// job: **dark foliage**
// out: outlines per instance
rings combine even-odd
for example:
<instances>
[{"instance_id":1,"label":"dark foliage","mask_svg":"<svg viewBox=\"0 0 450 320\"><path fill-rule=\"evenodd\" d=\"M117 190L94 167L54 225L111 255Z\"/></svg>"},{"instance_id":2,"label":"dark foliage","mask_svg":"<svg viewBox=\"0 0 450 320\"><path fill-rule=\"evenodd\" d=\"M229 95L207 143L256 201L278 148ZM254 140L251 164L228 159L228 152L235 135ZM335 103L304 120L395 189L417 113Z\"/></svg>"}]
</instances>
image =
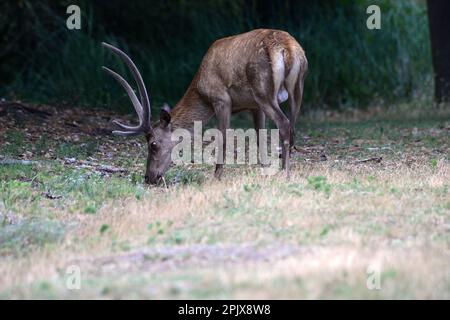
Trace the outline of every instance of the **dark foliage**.
<instances>
[{"instance_id":1,"label":"dark foliage","mask_svg":"<svg viewBox=\"0 0 450 320\"><path fill-rule=\"evenodd\" d=\"M118 61L101 49L100 42L107 41L117 44L132 55L141 69L156 106L166 100L173 104L180 98L196 71L207 48L216 39L260 27L284 29L296 37L306 50L310 67L305 90L305 108L360 106L431 96L432 76L425 3L418 1L375 1L382 7L382 30L372 32L366 28L366 7L373 2L362 0L355 1L337 0L328 1L262 0L181 0L165 1L111 0L107 1L67 0L46 1L10 0L0 4L0 97L63 104L113 107L118 110L129 110L127 99L117 85L102 73L100 66L106 63L122 73L128 72ZM78 4L82 11L82 31L69 31L66 27L66 9L69 4Z\"/></svg>"}]
</instances>

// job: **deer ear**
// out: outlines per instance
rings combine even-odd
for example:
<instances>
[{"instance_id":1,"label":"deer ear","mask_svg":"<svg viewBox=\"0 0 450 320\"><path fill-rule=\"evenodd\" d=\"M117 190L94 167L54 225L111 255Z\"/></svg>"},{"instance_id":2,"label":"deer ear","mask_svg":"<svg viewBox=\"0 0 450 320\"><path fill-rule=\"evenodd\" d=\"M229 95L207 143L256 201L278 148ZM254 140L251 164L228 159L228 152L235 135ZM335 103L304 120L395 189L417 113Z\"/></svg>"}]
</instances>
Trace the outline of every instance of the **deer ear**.
<instances>
[{"instance_id":1,"label":"deer ear","mask_svg":"<svg viewBox=\"0 0 450 320\"><path fill-rule=\"evenodd\" d=\"M168 112L169 113L171 112L171 108L167 102L166 101L163 105L162 109Z\"/></svg>"},{"instance_id":2,"label":"deer ear","mask_svg":"<svg viewBox=\"0 0 450 320\"><path fill-rule=\"evenodd\" d=\"M160 122L163 128L167 127L171 120L170 111L170 109L167 110L167 109L163 107L160 114Z\"/></svg>"}]
</instances>

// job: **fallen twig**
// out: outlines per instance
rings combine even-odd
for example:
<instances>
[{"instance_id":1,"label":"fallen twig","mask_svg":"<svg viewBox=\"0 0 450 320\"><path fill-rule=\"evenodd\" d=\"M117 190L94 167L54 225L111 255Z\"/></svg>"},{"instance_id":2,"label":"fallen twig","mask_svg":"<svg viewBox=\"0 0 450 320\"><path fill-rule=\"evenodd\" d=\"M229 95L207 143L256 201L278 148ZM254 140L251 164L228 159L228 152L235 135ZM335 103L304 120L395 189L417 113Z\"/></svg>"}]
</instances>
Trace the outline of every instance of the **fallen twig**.
<instances>
[{"instance_id":1,"label":"fallen twig","mask_svg":"<svg viewBox=\"0 0 450 320\"><path fill-rule=\"evenodd\" d=\"M14 165L18 164L23 165L31 165L37 162L35 161L25 160L7 159L5 160L0 160L0 165Z\"/></svg>"},{"instance_id":2,"label":"fallen twig","mask_svg":"<svg viewBox=\"0 0 450 320\"><path fill-rule=\"evenodd\" d=\"M361 160L356 161L355 163L361 163L372 162L381 163L382 159L382 157L373 157L369 158Z\"/></svg>"},{"instance_id":3,"label":"fallen twig","mask_svg":"<svg viewBox=\"0 0 450 320\"><path fill-rule=\"evenodd\" d=\"M394 150L390 147L386 147L387 146L383 147L370 147L366 149L369 151L374 151L387 150L392 151Z\"/></svg>"},{"instance_id":4,"label":"fallen twig","mask_svg":"<svg viewBox=\"0 0 450 320\"><path fill-rule=\"evenodd\" d=\"M60 195L53 195L47 192L43 193L42 195L49 199L53 200L57 199L61 199L63 197Z\"/></svg>"},{"instance_id":5,"label":"fallen twig","mask_svg":"<svg viewBox=\"0 0 450 320\"><path fill-rule=\"evenodd\" d=\"M97 167L93 166L94 170L96 170L108 173L126 173L129 171L123 168L115 167L107 165L102 165Z\"/></svg>"},{"instance_id":6,"label":"fallen twig","mask_svg":"<svg viewBox=\"0 0 450 320\"><path fill-rule=\"evenodd\" d=\"M7 103L3 103L0 105L6 108L17 109L19 109L18 108L26 111L30 113L35 114L42 117L49 117L53 115L49 112L42 110L37 109L19 102L9 102Z\"/></svg>"},{"instance_id":7,"label":"fallen twig","mask_svg":"<svg viewBox=\"0 0 450 320\"><path fill-rule=\"evenodd\" d=\"M112 165L103 165L90 161L77 160L74 158L65 158L64 160L65 164L69 165L73 165L79 168L86 168L94 171L106 173L127 173L128 171L129 170L123 168L111 166Z\"/></svg>"}]
</instances>

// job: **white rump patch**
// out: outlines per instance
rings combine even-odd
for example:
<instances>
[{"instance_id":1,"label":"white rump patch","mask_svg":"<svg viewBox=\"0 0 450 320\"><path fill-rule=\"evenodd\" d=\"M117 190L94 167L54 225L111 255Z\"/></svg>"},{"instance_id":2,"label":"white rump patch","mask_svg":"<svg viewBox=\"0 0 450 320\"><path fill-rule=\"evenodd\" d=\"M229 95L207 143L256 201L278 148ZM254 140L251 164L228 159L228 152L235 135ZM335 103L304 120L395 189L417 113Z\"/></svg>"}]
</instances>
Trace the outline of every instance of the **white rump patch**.
<instances>
[{"instance_id":1,"label":"white rump patch","mask_svg":"<svg viewBox=\"0 0 450 320\"><path fill-rule=\"evenodd\" d=\"M273 66L273 70L274 74L280 75L284 76L285 66L283 55L283 53L281 52L277 52L274 56Z\"/></svg>"},{"instance_id":2,"label":"white rump patch","mask_svg":"<svg viewBox=\"0 0 450 320\"><path fill-rule=\"evenodd\" d=\"M283 85L282 84L284 80L285 70L285 65L283 55L284 54L280 51L273 53L272 60L272 66L274 86L275 90L278 90L277 95L278 102L280 103L287 100L288 96L287 92Z\"/></svg>"},{"instance_id":3,"label":"white rump patch","mask_svg":"<svg viewBox=\"0 0 450 320\"><path fill-rule=\"evenodd\" d=\"M295 58L293 62L293 64L289 73L285 80L285 85L287 88L288 92L292 93L293 94L299 75L300 69L300 60L296 58Z\"/></svg>"}]
</instances>

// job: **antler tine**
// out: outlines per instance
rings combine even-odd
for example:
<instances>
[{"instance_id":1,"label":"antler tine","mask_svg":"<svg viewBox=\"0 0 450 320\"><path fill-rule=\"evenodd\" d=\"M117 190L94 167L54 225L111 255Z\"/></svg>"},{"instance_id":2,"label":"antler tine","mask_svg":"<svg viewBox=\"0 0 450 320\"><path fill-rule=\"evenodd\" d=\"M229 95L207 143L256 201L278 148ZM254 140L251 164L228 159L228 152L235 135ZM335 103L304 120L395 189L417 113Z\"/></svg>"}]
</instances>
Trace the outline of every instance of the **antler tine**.
<instances>
[{"instance_id":1,"label":"antler tine","mask_svg":"<svg viewBox=\"0 0 450 320\"><path fill-rule=\"evenodd\" d=\"M137 84L142 108L142 124L147 130L151 130L151 108L149 99L148 95L143 79L136 66L129 56L119 49L107 43L103 42L102 45L110 50L116 54L126 63L130 70Z\"/></svg>"},{"instance_id":2,"label":"antler tine","mask_svg":"<svg viewBox=\"0 0 450 320\"><path fill-rule=\"evenodd\" d=\"M122 129L128 131L133 131L140 132L140 125L138 126L129 126L122 123L117 120L113 120L112 122Z\"/></svg>"},{"instance_id":3,"label":"antler tine","mask_svg":"<svg viewBox=\"0 0 450 320\"><path fill-rule=\"evenodd\" d=\"M126 136L124 137L131 136L136 136L142 133L138 131L124 131L116 130L111 132L115 135Z\"/></svg>"},{"instance_id":4,"label":"antler tine","mask_svg":"<svg viewBox=\"0 0 450 320\"><path fill-rule=\"evenodd\" d=\"M143 114L142 107L135 93L129 84L120 75L108 68L103 66L102 68L118 81L126 91L138 115L139 121L139 126L128 126L123 124L116 120L112 121L116 124L123 129L130 132L139 132L143 131Z\"/></svg>"}]
</instances>

